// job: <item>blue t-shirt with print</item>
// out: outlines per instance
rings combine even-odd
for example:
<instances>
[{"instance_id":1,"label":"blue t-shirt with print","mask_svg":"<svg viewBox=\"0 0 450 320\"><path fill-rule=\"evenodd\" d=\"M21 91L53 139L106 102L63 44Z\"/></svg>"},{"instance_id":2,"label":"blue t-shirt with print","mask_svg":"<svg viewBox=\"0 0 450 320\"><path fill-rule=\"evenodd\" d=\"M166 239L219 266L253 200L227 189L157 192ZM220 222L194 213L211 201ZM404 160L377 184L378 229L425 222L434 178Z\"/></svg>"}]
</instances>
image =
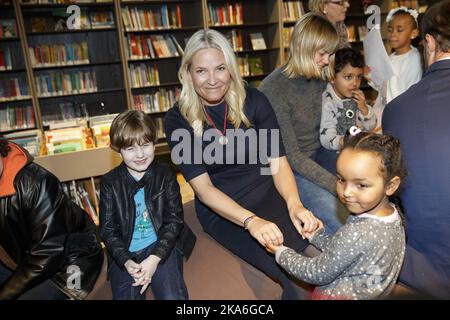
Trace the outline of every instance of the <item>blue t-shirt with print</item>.
<instances>
[{"instance_id":1,"label":"blue t-shirt with print","mask_svg":"<svg viewBox=\"0 0 450 320\"><path fill-rule=\"evenodd\" d=\"M136 211L135 214L135 224L131 243L129 248L130 252L135 252L143 249L151 245L157 240L157 236L151 220L150 213L147 209L145 202L145 197L144 188L140 188L134 197Z\"/></svg>"}]
</instances>

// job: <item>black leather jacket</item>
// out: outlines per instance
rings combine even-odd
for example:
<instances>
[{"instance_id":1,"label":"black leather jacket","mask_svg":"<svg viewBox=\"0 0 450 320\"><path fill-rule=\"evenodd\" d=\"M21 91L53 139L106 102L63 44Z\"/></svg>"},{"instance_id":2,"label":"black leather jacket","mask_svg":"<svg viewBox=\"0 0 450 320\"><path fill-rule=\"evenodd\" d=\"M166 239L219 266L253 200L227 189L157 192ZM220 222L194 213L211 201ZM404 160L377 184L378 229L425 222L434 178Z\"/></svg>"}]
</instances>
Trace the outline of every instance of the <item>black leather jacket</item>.
<instances>
[{"instance_id":1,"label":"black leather jacket","mask_svg":"<svg viewBox=\"0 0 450 320\"><path fill-rule=\"evenodd\" d=\"M32 162L32 157L23 150L21 154L28 157L27 163L16 175L13 182L15 193L11 195L4 195L0 197L0 243L17 266L11 277L0 286L0 299L15 299L28 290L48 279L52 280L57 287L73 299L84 299L93 287L100 272L103 261L103 253L96 235L96 227L89 215L71 201L64 192L61 184L55 176L40 166ZM70 266L77 266L82 273L79 279L81 285L78 289L77 281L73 276L75 270ZM16 151L21 147L15 146Z\"/></svg>"},{"instance_id":2,"label":"black leather jacket","mask_svg":"<svg viewBox=\"0 0 450 320\"><path fill-rule=\"evenodd\" d=\"M102 177L101 181L100 202L100 235L106 246L111 257L122 270L126 261L134 258L128 249L132 239L135 221L135 207L134 196L139 189L144 187L145 199L147 209L150 214L151 220L157 234L158 239L151 253L161 258L163 262L170 254L175 246L187 259L195 246L196 237L190 229L184 222L182 201L175 171L167 164L154 160L150 165L142 178L138 182L133 178L123 163Z\"/></svg>"}]
</instances>

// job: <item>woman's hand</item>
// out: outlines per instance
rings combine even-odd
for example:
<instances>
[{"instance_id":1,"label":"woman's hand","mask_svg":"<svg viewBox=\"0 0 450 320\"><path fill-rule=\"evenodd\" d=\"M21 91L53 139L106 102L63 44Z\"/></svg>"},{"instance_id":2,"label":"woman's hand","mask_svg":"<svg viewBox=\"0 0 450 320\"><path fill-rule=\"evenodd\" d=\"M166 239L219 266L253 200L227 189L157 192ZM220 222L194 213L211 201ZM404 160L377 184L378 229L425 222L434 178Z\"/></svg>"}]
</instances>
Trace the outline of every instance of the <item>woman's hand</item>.
<instances>
[{"instance_id":1,"label":"woman's hand","mask_svg":"<svg viewBox=\"0 0 450 320\"><path fill-rule=\"evenodd\" d=\"M143 294L147 288L150 283L153 276L161 259L155 255L151 255L148 257L140 263L141 270L134 276L135 282L132 286L142 286L140 293L141 294Z\"/></svg>"},{"instance_id":2,"label":"woman's hand","mask_svg":"<svg viewBox=\"0 0 450 320\"><path fill-rule=\"evenodd\" d=\"M252 236L259 242L264 246L268 246L266 244L281 245L284 241L282 232L281 232L277 225L260 217L256 216L256 217L250 220L247 226L247 228Z\"/></svg>"},{"instance_id":3,"label":"woman's hand","mask_svg":"<svg viewBox=\"0 0 450 320\"><path fill-rule=\"evenodd\" d=\"M319 230L324 228L323 222L319 219L316 218L317 222L318 222L318 226L314 231L310 232L305 231L303 232L305 237L309 240L311 240L314 236Z\"/></svg>"},{"instance_id":4,"label":"woman's hand","mask_svg":"<svg viewBox=\"0 0 450 320\"><path fill-rule=\"evenodd\" d=\"M299 233L304 240L306 236L305 233L310 233L316 230L318 226L318 220L309 210L299 204L289 208L289 214L292 222Z\"/></svg>"}]
</instances>

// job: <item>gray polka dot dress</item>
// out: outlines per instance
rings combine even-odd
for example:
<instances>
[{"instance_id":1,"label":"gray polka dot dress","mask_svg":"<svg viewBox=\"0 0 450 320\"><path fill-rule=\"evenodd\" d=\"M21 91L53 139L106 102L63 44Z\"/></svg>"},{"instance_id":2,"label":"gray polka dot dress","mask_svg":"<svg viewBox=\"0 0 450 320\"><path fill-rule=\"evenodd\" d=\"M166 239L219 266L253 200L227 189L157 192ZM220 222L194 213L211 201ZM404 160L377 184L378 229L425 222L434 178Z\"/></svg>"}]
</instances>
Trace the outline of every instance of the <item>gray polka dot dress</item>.
<instances>
[{"instance_id":1,"label":"gray polka dot dress","mask_svg":"<svg viewBox=\"0 0 450 320\"><path fill-rule=\"evenodd\" d=\"M342 227L332 236L319 229L310 242L323 252L318 256L311 258L300 255L290 248L281 249L277 251L277 262L290 274L306 282L317 286L313 294L313 299L371 299L380 298L389 294L393 288L397 279L403 262L405 250L405 235L401 220L397 220L393 222L386 222L365 217L350 216L346 224Z\"/></svg>"}]
</instances>

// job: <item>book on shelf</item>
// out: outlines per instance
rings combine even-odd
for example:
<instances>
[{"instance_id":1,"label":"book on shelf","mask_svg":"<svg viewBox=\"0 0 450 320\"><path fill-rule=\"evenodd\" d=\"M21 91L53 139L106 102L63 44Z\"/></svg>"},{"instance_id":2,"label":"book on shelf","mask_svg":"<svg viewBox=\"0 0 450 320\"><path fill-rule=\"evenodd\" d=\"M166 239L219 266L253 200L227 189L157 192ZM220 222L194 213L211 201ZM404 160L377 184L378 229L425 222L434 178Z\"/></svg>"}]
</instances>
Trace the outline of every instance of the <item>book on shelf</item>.
<instances>
[{"instance_id":1,"label":"book on shelf","mask_svg":"<svg viewBox=\"0 0 450 320\"><path fill-rule=\"evenodd\" d=\"M93 138L95 143L96 147L105 147L110 145L110 138L109 134L111 125L113 120L119 114L109 114L100 116L90 117L89 121L89 125L91 129Z\"/></svg>"},{"instance_id":2,"label":"book on shelf","mask_svg":"<svg viewBox=\"0 0 450 320\"><path fill-rule=\"evenodd\" d=\"M305 12L304 9L302 1L283 1L283 21L286 22L295 22L304 15Z\"/></svg>"},{"instance_id":3,"label":"book on shelf","mask_svg":"<svg viewBox=\"0 0 450 320\"><path fill-rule=\"evenodd\" d=\"M234 51L242 51L243 49L242 39L242 35L241 31L236 29L232 29L231 31L226 33L225 35L228 40L230 43Z\"/></svg>"},{"instance_id":4,"label":"book on shelf","mask_svg":"<svg viewBox=\"0 0 450 320\"><path fill-rule=\"evenodd\" d=\"M356 28L355 25L348 25L347 27L348 41L351 42L356 42L357 40Z\"/></svg>"},{"instance_id":5,"label":"book on shelf","mask_svg":"<svg viewBox=\"0 0 450 320\"><path fill-rule=\"evenodd\" d=\"M41 152L42 132L37 129L29 130L16 132L4 135L4 139L5 138L19 145L25 149L33 156L39 156Z\"/></svg>"},{"instance_id":6,"label":"book on shelf","mask_svg":"<svg viewBox=\"0 0 450 320\"><path fill-rule=\"evenodd\" d=\"M50 44L41 44L34 47L29 47L30 56L33 67L39 67L58 66L82 64L89 64L89 55L87 42L84 41L80 43Z\"/></svg>"},{"instance_id":7,"label":"book on shelf","mask_svg":"<svg viewBox=\"0 0 450 320\"><path fill-rule=\"evenodd\" d=\"M294 29L294 27L283 27L283 46L284 48L288 48L290 44L290 41L292 33Z\"/></svg>"},{"instance_id":8,"label":"book on shelf","mask_svg":"<svg viewBox=\"0 0 450 320\"><path fill-rule=\"evenodd\" d=\"M11 49L8 47L3 47L5 48L0 48L0 71L5 70L12 70L12 62Z\"/></svg>"},{"instance_id":9,"label":"book on shelf","mask_svg":"<svg viewBox=\"0 0 450 320\"><path fill-rule=\"evenodd\" d=\"M248 57L248 62L250 71L250 75L254 76L256 75L260 75L264 74L263 66L261 57Z\"/></svg>"},{"instance_id":10,"label":"book on shelf","mask_svg":"<svg viewBox=\"0 0 450 320\"><path fill-rule=\"evenodd\" d=\"M177 87L172 89L159 88L155 93L150 94L134 95L133 98L133 105L134 109L143 111L147 113L151 113L164 112L171 108L175 103L178 99L180 94L181 89Z\"/></svg>"},{"instance_id":11,"label":"book on shelf","mask_svg":"<svg viewBox=\"0 0 450 320\"><path fill-rule=\"evenodd\" d=\"M80 126L74 127L49 130L45 131L45 141L48 153L51 155L61 153L79 151L88 149L91 144L88 133L86 132L87 130L85 126Z\"/></svg>"},{"instance_id":12,"label":"book on shelf","mask_svg":"<svg viewBox=\"0 0 450 320\"><path fill-rule=\"evenodd\" d=\"M12 77L0 79L0 102L11 101L25 99L31 98L28 94L28 87L26 81L23 77Z\"/></svg>"},{"instance_id":13,"label":"book on shelf","mask_svg":"<svg viewBox=\"0 0 450 320\"><path fill-rule=\"evenodd\" d=\"M239 3L213 4L210 1L208 4L208 9L209 17L208 22L210 26L238 25L243 24L243 18L242 3L238 2Z\"/></svg>"},{"instance_id":14,"label":"book on shelf","mask_svg":"<svg viewBox=\"0 0 450 320\"><path fill-rule=\"evenodd\" d=\"M30 25L32 33L39 33L56 31L79 30L104 29L113 28L115 25L113 13L109 10L93 11L90 12L83 9L80 12L80 17L79 24L69 28L67 21L68 14L63 10L53 9L50 16L34 16L30 17Z\"/></svg>"},{"instance_id":15,"label":"book on shelf","mask_svg":"<svg viewBox=\"0 0 450 320\"><path fill-rule=\"evenodd\" d=\"M8 106L5 108L0 109L0 132L15 130L30 129L36 127L35 117L33 108L30 104L26 106Z\"/></svg>"},{"instance_id":16,"label":"book on shelf","mask_svg":"<svg viewBox=\"0 0 450 320\"><path fill-rule=\"evenodd\" d=\"M237 61L241 76L243 77L248 76L250 75L250 71L248 61L248 57L237 57Z\"/></svg>"},{"instance_id":17,"label":"book on shelf","mask_svg":"<svg viewBox=\"0 0 450 320\"><path fill-rule=\"evenodd\" d=\"M15 19L9 19L1 18L0 21L0 39L5 38L9 38L18 37L18 34L17 27Z\"/></svg>"},{"instance_id":18,"label":"book on shelf","mask_svg":"<svg viewBox=\"0 0 450 320\"><path fill-rule=\"evenodd\" d=\"M161 29L166 29L181 28L182 26L180 5L172 6L168 6L167 4L163 4L157 9L139 8L126 6L121 9L123 24L126 31L143 31Z\"/></svg>"},{"instance_id":19,"label":"book on shelf","mask_svg":"<svg viewBox=\"0 0 450 320\"><path fill-rule=\"evenodd\" d=\"M156 64L151 65L142 63L136 65L131 63L129 70L130 74L130 79L132 88L136 88L150 86L156 86L160 84L159 79L159 75L158 68Z\"/></svg>"},{"instance_id":20,"label":"book on shelf","mask_svg":"<svg viewBox=\"0 0 450 320\"><path fill-rule=\"evenodd\" d=\"M98 91L96 79L96 71L69 71L57 72L48 72L35 76L37 91L39 97L60 96L75 94L79 94L96 92Z\"/></svg>"},{"instance_id":21,"label":"book on shelf","mask_svg":"<svg viewBox=\"0 0 450 320\"><path fill-rule=\"evenodd\" d=\"M91 12L90 13L90 22L92 29L103 29L112 28L115 26L114 19L112 11L93 11Z\"/></svg>"},{"instance_id":22,"label":"book on shelf","mask_svg":"<svg viewBox=\"0 0 450 320\"><path fill-rule=\"evenodd\" d=\"M251 42L252 48L254 50L262 50L267 49L267 47L263 36L261 32L257 32L255 33L251 33L249 34Z\"/></svg>"}]
</instances>

